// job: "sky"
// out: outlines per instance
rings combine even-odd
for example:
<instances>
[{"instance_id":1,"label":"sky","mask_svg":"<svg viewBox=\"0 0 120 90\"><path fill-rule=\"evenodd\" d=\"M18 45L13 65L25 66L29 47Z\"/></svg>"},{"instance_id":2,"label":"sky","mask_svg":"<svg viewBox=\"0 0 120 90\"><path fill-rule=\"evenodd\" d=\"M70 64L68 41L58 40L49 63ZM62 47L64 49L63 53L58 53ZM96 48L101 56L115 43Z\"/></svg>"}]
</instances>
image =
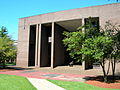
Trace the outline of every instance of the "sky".
<instances>
[{"instance_id":1,"label":"sky","mask_svg":"<svg viewBox=\"0 0 120 90\"><path fill-rule=\"evenodd\" d=\"M116 3L116 0L109 0L111 1L107 0L0 0L0 27L4 26L5 27L6 27L10 36L12 36L12 39L17 40L18 38L18 26L19 18L30 16L42 14L46 13L59 11L72 9L77 8L92 6L107 4Z\"/></svg>"}]
</instances>

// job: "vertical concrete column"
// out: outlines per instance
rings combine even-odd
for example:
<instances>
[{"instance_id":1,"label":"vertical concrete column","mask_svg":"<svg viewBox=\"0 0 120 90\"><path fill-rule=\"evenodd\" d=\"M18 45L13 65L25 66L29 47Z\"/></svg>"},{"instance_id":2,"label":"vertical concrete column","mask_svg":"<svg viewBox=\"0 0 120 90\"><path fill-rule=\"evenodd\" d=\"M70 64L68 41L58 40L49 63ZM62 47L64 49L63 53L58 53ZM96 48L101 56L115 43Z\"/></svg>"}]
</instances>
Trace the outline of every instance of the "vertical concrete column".
<instances>
[{"instance_id":1,"label":"vertical concrete column","mask_svg":"<svg viewBox=\"0 0 120 90\"><path fill-rule=\"evenodd\" d=\"M55 35L54 30L54 25L55 25L53 21L52 24L52 31L51 44L51 67L54 68L54 33Z\"/></svg>"},{"instance_id":2,"label":"vertical concrete column","mask_svg":"<svg viewBox=\"0 0 120 90\"><path fill-rule=\"evenodd\" d=\"M41 24L39 24L39 29L38 34L39 32L39 37L38 42L39 40L38 45L38 66L36 67L40 67L41 54Z\"/></svg>"},{"instance_id":3,"label":"vertical concrete column","mask_svg":"<svg viewBox=\"0 0 120 90\"><path fill-rule=\"evenodd\" d=\"M86 61L82 61L82 67L84 71L86 68ZM85 23L85 21L83 17L82 20L82 27ZM85 29L83 27L82 32L85 33ZM84 55L82 55L82 60L84 57ZM82 47L83 47L83 46L82 45Z\"/></svg>"},{"instance_id":4,"label":"vertical concrete column","mask_svg":"<svg viewBox=\"0 0 120 90\"><path fill-rule=\"evenodd\" d=\"M29 60L29 45L30 41L29 43L30 39L30 25L28 25L27 28L27 35L28 33L27 40L27 58L25 59L28 59L24 61L27 61L27 65L26 65L28 68L29 64L28 66ZM24 29L26 29L25 26ZM21 47L20 45L19 48Z\"/></svg>"},{"instance_id":5,"label":"vertical concrete column","mask_svg":"<svg viewBox=\"0 0 120 90\"><path fill-rule=\"evenodd\" d=\"M38 41L39 35L38 31L39 33L39 24L37 24L36 29L36 41L35 54L35 67L39 66L38 65L38 47L39 39Z\"/></svg>"}]
</instances>

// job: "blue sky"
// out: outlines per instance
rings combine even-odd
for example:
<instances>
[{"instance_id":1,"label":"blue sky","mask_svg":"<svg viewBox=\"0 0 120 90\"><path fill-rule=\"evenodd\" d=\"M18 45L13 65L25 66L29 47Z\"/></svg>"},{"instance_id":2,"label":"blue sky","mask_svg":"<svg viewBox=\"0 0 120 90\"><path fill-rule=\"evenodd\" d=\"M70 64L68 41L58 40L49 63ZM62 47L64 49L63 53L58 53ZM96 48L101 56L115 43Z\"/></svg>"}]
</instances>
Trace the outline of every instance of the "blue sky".
<instances>
[{"instance_id":1,"label":"blue sky","mask_svg":"<svg viewBox=\"0 0 120 90\"><path fill-rule=\"evenodd\" d=\"M8 30L9 35L11 35L14 40L17 40L18 38L18 22L19 18L24 17L35 15L46 13L58 11L71 9L85 7L99 5L114 3L116 3L116 1L114 0L109 0L111 1L105 0L0 0L0 27L3 26L5 26Z\"/></svg>"}]
</instances>

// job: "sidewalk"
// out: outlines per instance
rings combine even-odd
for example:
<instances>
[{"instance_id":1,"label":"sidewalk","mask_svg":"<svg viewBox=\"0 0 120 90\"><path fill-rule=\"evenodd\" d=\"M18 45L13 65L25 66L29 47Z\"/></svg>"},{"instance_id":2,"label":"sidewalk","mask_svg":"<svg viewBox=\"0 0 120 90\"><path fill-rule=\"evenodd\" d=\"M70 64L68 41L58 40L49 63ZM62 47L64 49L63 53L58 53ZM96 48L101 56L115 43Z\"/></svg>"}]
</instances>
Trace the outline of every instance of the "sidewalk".
<instances>
[{"instance_id":1,"label":"sidewalk","mask_svg":"<svg viewBox=\"0 0 120 90\"><path fill-rule=\"evenodd\" d=\"M44 79L40 79L30 78L26 78L33 84L34 88L35 86L37 90L65 90L65 89L58 86Z\"/></svg>"}]
</instances>

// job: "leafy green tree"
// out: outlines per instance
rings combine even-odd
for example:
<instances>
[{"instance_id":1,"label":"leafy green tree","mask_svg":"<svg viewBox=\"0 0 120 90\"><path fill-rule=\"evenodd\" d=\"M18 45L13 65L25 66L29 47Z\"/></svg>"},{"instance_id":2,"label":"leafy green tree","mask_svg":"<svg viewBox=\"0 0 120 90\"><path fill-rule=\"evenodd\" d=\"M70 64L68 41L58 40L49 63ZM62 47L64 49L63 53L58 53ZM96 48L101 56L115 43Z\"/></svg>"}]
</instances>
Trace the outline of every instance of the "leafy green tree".
<instances>
[{"instance_id":1,"label":"leafy green tree","mask_svg":"<svg viewBox=\"0 0 120 90\"><path fill-rule=\"evenodd\" d=\"M6 60L13 59L17 58L16 57L16 48L14 44L14 42L8 34L6 28L4 27L2 27L0 31L0 62L3 63L3 67L5 67L5 64Z\"/></svg>"},{"instance_id":2,"label":"leafy green tree","mask_svg":"<svg viewBox=\"0 0 120 90\"><path fill-rule=\"evenodd\" d=\"M114 76L115 78L115 69L116 63L120 58L120 28L118 24L111 23L113 22L111 21L107 21L105 27L103 28L102 29L103 32L104 30L105 36L110 37L112 38L113 42L111 46L112 46L112 50L109 56L109 59L111 63L112 69L113 80L115 80Z\"/></svg>"},{"instance_id":3,"label":"leafy green tree","mask_svg":"<svg viewBox=\"0 0 120 90\"><path fill-rule=\"evenodd\" d=\"M84 48L81 49L82 54L86 56L87 57L92 58L94 59L91 59L95 61L93 62L97 61L95 62L99 62L102 68L104 76L104 81L107 82L107 75L108 75L105 69L105 62L107 57L110 53L112 50L111 43L112 45L113 41L111 38L103 36L97 36L99 37L90 38L85 40L84 45L83 43ZM90 60L88 58L86 59Z\"/></svg>"},{"instance_id":4,"label":"leafy green tree","mask_svg":"<svg viewBox=\"0 0 120 90\"><path fill-rule=\"evenodd\" d=\"M119 0L114 0L117 2L119 2ZM107 0L110 1L112 0Z\"/></svg>"},{"instance_id":5,"label":"leafy green tree","mask_svg":"<svg viewBox=\"0 0 120 90\"><path fill-rule=\"evenodd\" d=\"M77 61L81 61L82 60L81 57L82 53L81 52L81 48L83 47L83 43L84 43L86 39L91 38L92 38L99 35L99 31L98 26L95 26L92 24L93 20L90 16L89 19L85 25L80 27L74 32L66 32L66 31L62 34L66 37L63 39L63 42L67 48L67 52L68 50L69 52L70 57L75 59L76 60L77 58ZM85 29L83 32L83 28L85 28Z\"/></svg>"},{"instance_id":6,"label":"leafy green tree","mask_svg":"<svg viewBox=\"0 0 120 90\"><path fill-rule=\"evenodd\" d=\"M119 46L120 44L118 43L120 34L118 33L119 32L115 33L115 29L117 29L113 26L112 28L110 24L108 29L107 25L108 27L107 23L108 24L107 22L104 29L99 30L98 26L92 24L92 20L90 17L89 20L87 24L85 26L79 27L79 30L75 32L64 32L65 37L63 41L66 47L67 47L67 51L71 52L69 54L74 60L77 59L79 61L88 61L99 62L102 68L104 76L104 81L107 82L107 78L108 72L107 73L105 69L105 65L106 59L107 61L110 55L112 59L113 57L114 59L114 60L111 60L112 65L113 75L114 77L115 68L115 59L118 58L119 56L118 52L120 51L118 44ZM85 58L80 58L81 55L85 56L83 57ZM82 31L83 27L86 30ZM110 31L114 31L114 33L112 32ZM117 46L117 50L116 48Z\"/></svg>"},{"instance_id":7,"label":"leafy green tree","mask_svg":"<svg viewBox=\"0 0 120 90\"><path fill-rule=\"evenodd\" d=\"M0 37L7 37L7 33L8 35L6 27L2 26L0 32Z\"/></svg>"},{"instance_id":8,"label":"leafy green tree","mask_svg":"<svg viewBox=\"0 0 120 90\"><path fill-rule=\"evenodd\" d=\"M63 41L66 47L67 47L67 51L69 51L69 53L70 57L74 59L74 60L78 59L76 60L79 61L81 60L81 55L79 54L81 54L80 50L82 46L84 39L85 36L84 33L80 32L82 31L77 31L75 32L64 32L63 34L66 36Z\"/></svg>"}]
</instances>

